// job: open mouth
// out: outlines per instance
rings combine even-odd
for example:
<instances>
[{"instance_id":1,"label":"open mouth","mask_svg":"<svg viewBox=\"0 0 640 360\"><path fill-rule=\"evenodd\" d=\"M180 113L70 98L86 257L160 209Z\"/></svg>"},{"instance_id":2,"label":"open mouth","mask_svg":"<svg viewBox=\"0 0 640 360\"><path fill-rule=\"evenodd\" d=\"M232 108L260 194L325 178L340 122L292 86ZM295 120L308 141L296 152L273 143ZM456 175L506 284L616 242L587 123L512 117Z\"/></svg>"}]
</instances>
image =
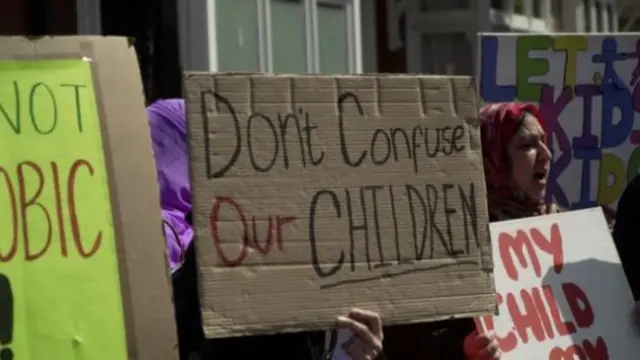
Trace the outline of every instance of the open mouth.
<instances>
[{"instance_id":1,"label":"open mouth","mask_svg":"<svg viewBox=\"0 0 640 360\"><path fill-rule=\"evenodd\" d=\"M546 179L548 172L547 170L543 170L541 171L536 171L534 174L534 179L539 181L542 180Z\"/></svg>"}]
</instances>

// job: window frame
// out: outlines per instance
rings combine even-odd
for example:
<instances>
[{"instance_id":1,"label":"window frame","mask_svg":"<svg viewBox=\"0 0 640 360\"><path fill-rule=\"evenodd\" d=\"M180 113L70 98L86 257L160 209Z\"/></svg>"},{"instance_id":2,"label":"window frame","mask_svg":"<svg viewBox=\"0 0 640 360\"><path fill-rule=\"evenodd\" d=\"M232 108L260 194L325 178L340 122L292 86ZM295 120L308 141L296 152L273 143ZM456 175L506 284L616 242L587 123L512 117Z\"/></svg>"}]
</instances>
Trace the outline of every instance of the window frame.
<instances>
[{"instance_id":1,"label":"window frame","mask_svg":"<svg viewBox=\"0 0 640 360\"><path fill-rule=\"evenodd\" d=\"M102 35L101 1L102 0L76 0L76 22L78 35Z\"/></svg>"},{"instance_id":2,"label":"window frame","mask_svg":"<svg viewBox=\"0 0 640 360\"><path fill-rule=\"evenodd\" d=\"M338 6L346 10L348 49L348 73L362 73L362 34L360 12L361 0L294 0L304 5L305 27L306 62L306 73L310 74L323 73L320 67L319 38L317 11L318 7L323 5ZM259 72L273 73L273 45L271 27L271 0L254 0L257 4L257 18L258 36ZM208 20L207 25L208 71L218 71L218 57L217 40L214 20ZM216 19L216 0L206 0L207 19ZM193 52L198 50L184 48L184 52ZM185 19L184 24L190 24L189 19ZM196 16L188 13L186 17Z\"/></svg>"}]
</instances>

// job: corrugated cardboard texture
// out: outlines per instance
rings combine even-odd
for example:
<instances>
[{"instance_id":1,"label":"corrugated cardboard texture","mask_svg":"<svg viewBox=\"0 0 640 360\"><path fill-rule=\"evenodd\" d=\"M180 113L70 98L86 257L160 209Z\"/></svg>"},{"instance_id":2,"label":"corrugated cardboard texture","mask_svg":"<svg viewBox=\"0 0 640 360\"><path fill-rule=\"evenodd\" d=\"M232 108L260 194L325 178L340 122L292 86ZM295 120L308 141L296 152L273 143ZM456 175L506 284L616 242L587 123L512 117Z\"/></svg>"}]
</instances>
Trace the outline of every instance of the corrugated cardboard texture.
<instances>
[{"instance_id":1,"label":"corrugated cardboard texture","mask_svg":"<svg viewBox=\"0 0 640 360\"><path fill-rule=\"evenodd\" d=\"M79 37L50 37L33 40L24 38L0 38L0 60L7 60L89 58L92 62L94 82L102 124L106 163L109 175L112 208L119 253L123 300L127 326L127 337L129 348L129 359L149 360L154 359L177 359L177 345L175 323L162 234L158 191L148 123L144 106L144 99L135 49L125 38Z\"/></svg>"},{"instance_id":2,"label":"corrugated cardboard texture","mask_svg":"<svg viewBox=\"0 0 640 360\"><path fill-rule=\"evenodd\" d=\"M381 312L386 325L468 316L495 311L495 304L483 168L477 124L477 108L474 81L469 77L385 76L284 76L192 73L186 75L194 214L204 328L209 338L331 327L336 316L355 306Z\"/></svg>"}]
</instances>

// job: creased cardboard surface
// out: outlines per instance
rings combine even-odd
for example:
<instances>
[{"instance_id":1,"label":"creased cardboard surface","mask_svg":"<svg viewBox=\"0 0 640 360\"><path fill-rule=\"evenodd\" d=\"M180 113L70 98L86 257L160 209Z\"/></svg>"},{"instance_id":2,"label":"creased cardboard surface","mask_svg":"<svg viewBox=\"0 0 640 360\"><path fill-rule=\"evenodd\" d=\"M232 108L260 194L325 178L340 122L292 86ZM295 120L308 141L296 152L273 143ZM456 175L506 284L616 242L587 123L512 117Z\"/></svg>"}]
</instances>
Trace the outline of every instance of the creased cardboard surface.
<instances>
[{"instance_id":1,"label":"creased cardboard surface","mask_svg":"<svg viewBox=\"0 0 640 360\"><path fill-rule=\"evenodd\" d=\"M331 326L336 316L355 306L381 312L386 324L402 323L470 316L495 310L485 190L474 83L469 77L390 76L290 76L187 73L185 86L188 111L193 207L204 327L208 338L325 328Z\"/></svg>"}]
</instances>

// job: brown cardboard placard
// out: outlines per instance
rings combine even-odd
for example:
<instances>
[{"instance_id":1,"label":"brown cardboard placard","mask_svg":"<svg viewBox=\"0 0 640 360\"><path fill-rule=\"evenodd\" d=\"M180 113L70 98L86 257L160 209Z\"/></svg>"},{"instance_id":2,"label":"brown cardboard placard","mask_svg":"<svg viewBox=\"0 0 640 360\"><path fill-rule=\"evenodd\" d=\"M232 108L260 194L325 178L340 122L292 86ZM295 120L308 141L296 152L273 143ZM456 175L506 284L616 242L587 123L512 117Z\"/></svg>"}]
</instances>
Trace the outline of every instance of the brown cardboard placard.
<instances>
[{"instance_id":1,"label":"brown cardboard placard","mask_svg":"<svg viewBox=\"0 0 640 360\"><path fill-rule=\"evenodd\" d=\"M118 359L177 359L176 331L165 252L155 168L140 76L135 49L126 38L70 36L36 38L0 37L0 99L3 148L0 163L4 175L0 197L5 205L7 184L18 184L16 190L32 200L21 199L23 208L39 202L21 215L18 221L24 224L19 242L10 243L3 232L0 242L0 273L6 273L13 286L13 328L13 352L17 358L70 358L88 360L107 359L118 353ZM111 296L90 300L81 296L88 289ZM38 243L44 224L49 224L49 241ZM30 152L7 149L8 144L34 149ZM114 272L105 274L90 269L107 269L110 262ZM9 258L6 245L14 244L16 251ZM7 230L10 217L3 216L2 228ZM40 308L38 297L46 299L48 308ZM96 141L86 142L86 136L95 137ZM121 320L108 322L110 315ZM34 246L43 252L34 255ZM29 177L28 181L17 181L21 177ZM113 349L114 344L123 345L120 349ZM35 191L38 183L42 192Z\"/></svg>"},{"instance_id":2,"label":"brown cardboard placard","mask_svg":"<svg viewBox=\"0 0 640 360\"><path fill-rule=\"evenodd\" d=\"M292 76L186 73L185 87L189 128L192 191L203 322L208 338L326 328L332 325L335 317L355 306L380 312L386 324L437 320L491 312L496 309L489 242L485 187L477 121L477 106L474 81L468 77L410 76Z\"/></svg>"}]
</instances>

